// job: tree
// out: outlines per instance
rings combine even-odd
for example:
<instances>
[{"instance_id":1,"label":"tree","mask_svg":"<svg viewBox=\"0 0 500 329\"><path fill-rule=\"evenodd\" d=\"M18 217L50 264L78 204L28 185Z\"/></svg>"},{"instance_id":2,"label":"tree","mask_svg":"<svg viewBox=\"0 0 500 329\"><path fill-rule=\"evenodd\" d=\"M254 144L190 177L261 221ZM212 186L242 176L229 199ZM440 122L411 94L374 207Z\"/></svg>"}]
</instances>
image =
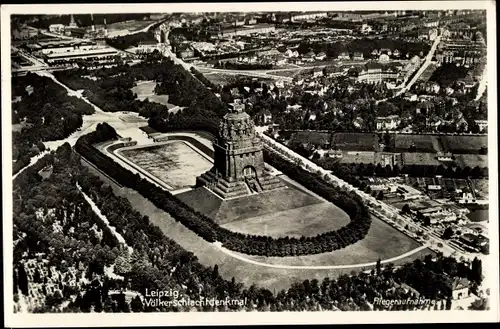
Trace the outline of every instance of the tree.
<instances>
[{"instance_id":1,"label":"tree","mask_svg":"<svg viewBox=\"0 0 500 329\"><path fill-rule=\"evenodd\" d=\"M215 263L212 274L212 279L215 280L219 277L218 265L216 264Z\"/></svg>"},{"instance_id":2,"label":"tree","mask_svg":"<svg viewBox=\"0 0 500 329\"><path fill-rule=\"evenodd\" d=\"M482 261L476 257L475 257L472 262L470 275L470 279L478 284L480 284L482 281Z\"/></svg>"},{"instance_id":3,"label":"tree","mask_svg":"<svg viewBox=\"0 0 500 329\"><path fill-rule=\"evenodd\" d=\"M376 263L376 273L378 277L381 273L381 259L379 258Z\"/></svg>"},{"instance_id":4,"label":"tree","mask_svg":"<svg viewBox=\"0 0 500 329\"><path fill-rule=\"evenodd\" d=\"M425 216L423 220L423 222L425 226L429 226L431 223L430 218L429 216Z\"/></svg>"},{"instance_id":5,"label":"tree","mask_svg":"<svg viewBox=\"0 0 500 329\"><path fill-rule=\"evenodd\" d=\"M28 279L27 274L25 270L24 265L21 264L18 268L18 276L19 290L26 296L28 296Z\"/></svg>"},{"instance_id":6,"label":"tree","mask_svg":"<svg viewBox=\"0 0 500 329\"><path fill-rule=\"evenodd\" d=\"M145 309L144 308L143 304L139 296L138 295L132 300L130 305L133 312L141 312Z\"/></svg>"},{"instance_id":7,"label":"tree","mask_svg":"<svg viewBox=\"0 0 500 329\"><path fill-rule=\"evenodd\" d=\"M382 190L380 190L377 196L377 200L383 200L384 198L384 194Z\"/></svg>"}]
</instances>

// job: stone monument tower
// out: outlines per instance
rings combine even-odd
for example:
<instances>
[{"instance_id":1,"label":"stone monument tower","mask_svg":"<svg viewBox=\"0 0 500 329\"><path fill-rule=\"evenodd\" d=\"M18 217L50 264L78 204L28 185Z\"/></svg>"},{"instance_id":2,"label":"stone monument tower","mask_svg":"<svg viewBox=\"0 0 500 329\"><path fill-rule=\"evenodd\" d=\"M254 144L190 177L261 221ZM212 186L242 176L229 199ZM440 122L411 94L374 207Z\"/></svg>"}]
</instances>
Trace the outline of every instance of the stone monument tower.
<instances>
[{"instance_id":1,"label":"stone monument tower","mask_svg":"<svg viewBox=\"0 0 500 329\"><path fill-rule=\"evenodd\" d=\"M224 199L286 187L282 181L268 172L264 165L262 147L262 142L255 132L254 123L248 114L244 112L244 106L240 100L236 100L227 114L222 119L219 126L219 136L214 142L214 167L197 178L197 185L206 187Z\"/></svg>"}]
</instances>

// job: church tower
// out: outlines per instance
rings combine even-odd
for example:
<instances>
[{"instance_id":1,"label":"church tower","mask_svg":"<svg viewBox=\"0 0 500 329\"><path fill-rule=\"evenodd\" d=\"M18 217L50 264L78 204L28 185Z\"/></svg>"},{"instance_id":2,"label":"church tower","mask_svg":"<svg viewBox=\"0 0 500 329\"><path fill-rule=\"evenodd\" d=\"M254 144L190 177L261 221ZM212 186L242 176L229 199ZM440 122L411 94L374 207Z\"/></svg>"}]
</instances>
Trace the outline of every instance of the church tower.
<instances>
[{"instance_id":1,"label":"church tower","mask_svg":"<svg viewBox=\"0 0 500 329\"><path fill-rule=\"evenodd\" d=\"M262 142L255 132L255 127L251 118L244 110L244 105L237 99L231 106L230 110L222 119L219 126L219 135L214 142L214 165L212 169L197 178L197 186L204 186L224 199L262 192L285 187L284 183L276 177L271 175L265 167L263 159Z\"/></svg>"}]
</instances>

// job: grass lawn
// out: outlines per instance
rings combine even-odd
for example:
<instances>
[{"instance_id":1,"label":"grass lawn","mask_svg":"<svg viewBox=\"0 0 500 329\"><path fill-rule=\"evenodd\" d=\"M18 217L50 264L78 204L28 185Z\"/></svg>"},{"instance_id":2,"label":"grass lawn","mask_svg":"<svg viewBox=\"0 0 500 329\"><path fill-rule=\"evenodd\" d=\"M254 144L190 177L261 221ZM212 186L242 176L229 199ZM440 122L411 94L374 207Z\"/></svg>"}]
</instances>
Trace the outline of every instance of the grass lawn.
<instances>
[{"instance_id":1,"label":"grass lawn","mask_svg":"<svg viewBox=\"0 0 500 329\"><path fill-rule=\"evenodd\" d=\"M376 146L378 143L378 138L376 134L372 133L334 133L332 136L332 147L342 150L351 151L374 151Z\"/></svg>"},{"instance_id":2,"label":"grass lawn","mask_svg":"<svg viewBox=\"0 0 500 329\"><path fill-rule=\"evenodd\" d=\"M379 259L388 259L402 254L421 246L421 244L403 233L392 227L376 217L372 217L372 223L369 231L364 239L343 249L332 252L313 255L289 257L244 256L265 263L288 265L329 265L340 264L344 265L353 264L359 264L377 261Z\"/></svg>"},{"instance_id":3,"label":"grass lawn","mask_svg":"<svg viewBox=\"0 0 500 329\"><path fill-rule=\"evenodd\" d=\"M279 211L260 216L253 217L228 223L221 226L233 231L250 234L261 235L266 235L274 237L295 236L295 237L306 236L314 236L321 233L341 228L350 222L347 214L331 203L325 202L306 206L289 210Z\"/></svg>"},{"instance_id":4,"label":"grass lawn","mask_svg":"<svg viewBox=\"0 0 500 329\"><path fill-rule=\"evenodd\" d=\"M373 152L359 151L361 152L349 151L344 153L340 161L342 163L375 163L375 153Z\"/></svg>"},{"instance_id":5,"label":"grass lawn","mask_svg":"<svg viewBox=\"0 0 500 329\"><path fill-rule=\"evenodd\" d=\"M463 167L468 166L472 168L477 167L475 166L484 167L488 167L488 155L468 154L457 154L459 155L455 155L455 160L458 166Z\"/></svg>"},{"instance_id":6,"label":"grass lawn","mask_svg":"<svg viewBox=\"0 0 500 329\"><path fill-rule=\"evenodd\" d=\"M299 73L299 71L297 70L289 70L285 71L271 71L268 73L277 76L289 77L293 77Z\"/></svg>"},{"instance_id":7,"label":"grass lawn","mask_svg":"<svg viewBox=\"0 0 500 329\"><path fill-rule=\"evenodd\" d=\"M132 92L137 94L137 98L142 101L147 99L151 102L162 104L166 106L170 109L174 108L176 105L172 104L168 102L169 96L167 95L158 95L154 93L154 89L156 85L156 81L138 81L136 86L130 89Z\"/></svg>"},{"instance_id":8,"label":"grass lawn","mask_svg":"<svg viewBox=\"0 0 500 329\"><path fill-rule=\"evenodd\" d=\"M249 229L259 229L253 226L258 224L259 220L267 222L279 212L303 207L321 202L318 198L298 190L292 187L285 189L271 191L259 194L245 196L218 202L213 198L218 198L211 192L204 188L200 188L176 195L182 200L198 211L203 213L222 224L240 220L246 220L239 231L244 232L247 225ZM261 226L260 234L263 234L265 227ZM231 228L238 227L238 224L231 224Z\"/></svg>"},{"instance_id":9,"label":"grass lawn","mask_svg":"<svg viewBox=\"0 0 500 329\"><path fill-rule=\"evenodd\" d=\"M204 73L204 75L208 80L217 85L221 85L221 86L229 84L235 81L236 79L237 78L233 75L229 75L220 73Z\"/></svg>"},{"instance_id":10,"label":"grass lawn","mask_svg":"<svg viewBox=\"0 0 500 329\"><path fill-rule=\"evenodd\" d=\"M322 146L329 142L331 137L331 134L327 132L305 131L298 131L293 133L291 137L290 144L313 143L311 144Z\"/></svg>"}]
</instances>

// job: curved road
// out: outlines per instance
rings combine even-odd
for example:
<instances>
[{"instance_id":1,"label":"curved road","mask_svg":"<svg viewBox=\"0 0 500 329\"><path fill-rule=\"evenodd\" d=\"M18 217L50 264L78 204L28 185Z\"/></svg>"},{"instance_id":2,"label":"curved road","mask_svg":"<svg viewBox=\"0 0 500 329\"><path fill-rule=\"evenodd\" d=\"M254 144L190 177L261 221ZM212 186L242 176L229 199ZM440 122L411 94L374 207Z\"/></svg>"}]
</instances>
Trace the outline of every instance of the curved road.
<instances>
[{"instance_id":1,"label":"curved road","mask_svg":"<svg viewBox=\"0 0 500 329\"><path fill-rule=\"evenodd\" d=\"M344 269L366 267L375 266L377 262L364 263L360 264L338 265L302 265L293 265L271 264L259 262L245 257L230 250L222 246L221 242L214 242L213 245L226 254L232 257L251 264L261 266L273 268L284 269L294 269L317 270ZM395 257L385 260L381 260L381 264L389 263L409 256L427 248L427 245L424 245L417 248Z\"/></svg>"}]
</instances>

